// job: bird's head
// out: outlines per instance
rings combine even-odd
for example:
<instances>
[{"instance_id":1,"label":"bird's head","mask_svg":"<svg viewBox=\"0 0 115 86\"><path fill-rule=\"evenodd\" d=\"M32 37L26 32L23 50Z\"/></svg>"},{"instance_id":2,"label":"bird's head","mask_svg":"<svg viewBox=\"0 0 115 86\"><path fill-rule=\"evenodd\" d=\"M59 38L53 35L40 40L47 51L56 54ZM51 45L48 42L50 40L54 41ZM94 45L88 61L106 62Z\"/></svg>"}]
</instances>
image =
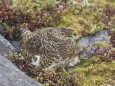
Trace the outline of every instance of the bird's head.
<instances>
[{"instance_id":1,"label":"bird's head","mask_svg":"<svg viewBox=\"0 0 115 86\"><path fill-rule=\"evenodd\" d=\"M61 28L62 35L65 35L67 37L72 37L76 36L76 35L73 30L64 28Z\"/></svg>"}]
</instances>

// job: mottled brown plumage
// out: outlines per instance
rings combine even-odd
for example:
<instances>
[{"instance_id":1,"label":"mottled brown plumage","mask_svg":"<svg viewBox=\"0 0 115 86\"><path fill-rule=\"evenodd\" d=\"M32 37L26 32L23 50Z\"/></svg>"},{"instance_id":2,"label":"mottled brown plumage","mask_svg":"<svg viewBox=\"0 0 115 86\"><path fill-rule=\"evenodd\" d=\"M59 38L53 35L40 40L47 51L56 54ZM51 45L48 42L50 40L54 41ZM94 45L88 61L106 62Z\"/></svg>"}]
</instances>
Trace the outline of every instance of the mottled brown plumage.
<instances>
[{"instance_id":1,"label":"mottled brown plumage","mask_svg":"<svg viewBox=\"0 0 115 86\"><path fill-rule=\"evenodd\" d=\"M39 66L45 68L47 67L52 69L53 68L58 66L56 65L57 63L59 68L60 64L59 64L60 62L62 67L64 64L64 67L69 66L69 65L72 66L70 61L73 61L74 64L77 64L74 62L74 58L77 58L76 60L78 60L78 58L79 49L74 40L71 36L72 35L72 31L64 28L44 28L46 29L42 29L34 32L26 31L25 30L22 34L22 46L21 44L22 49L22 53L25 58L29 59L34 58L35 55L39 55L40 57L40 59Z\"/></svg>"}]
</instances>

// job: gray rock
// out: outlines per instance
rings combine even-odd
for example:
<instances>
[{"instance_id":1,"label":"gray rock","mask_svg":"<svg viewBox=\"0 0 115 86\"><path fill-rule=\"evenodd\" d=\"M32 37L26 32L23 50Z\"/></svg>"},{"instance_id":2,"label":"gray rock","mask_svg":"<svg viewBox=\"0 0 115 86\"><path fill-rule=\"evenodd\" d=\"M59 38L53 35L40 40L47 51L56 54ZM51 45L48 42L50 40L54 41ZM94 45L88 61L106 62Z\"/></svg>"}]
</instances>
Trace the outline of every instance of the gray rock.
<instances>
[{"instance_id":1,"label":"gray rock","mask_svg":"<svg viewBox=\"0 0 115 86\"><path fill-rule=\"evenodd\" d=\"M8 55L10 51L16 53L16 49L12 46L12 44L1 35L0 36L0 54L7 53Z\"/></svg>"},{"instance_id":2,"label":"gray rock","mask_svg":"<svg viewBox=\"0 0 115 86\"><path fill-rule=\"evenodd\" d=\"M43 85L34 80L27 76L22 72L18 69L17 70L16 66L14 66L11 62L1 55L0 56L0 86L43 86Z\"/></svg>"},{"instance_id":3,"label":"gray rock","mask_svg":"<svg viewBox=\"0 0 115 86\"><path fill-rule=\"evenodd\" d=\"M88 58L94 56L96 56L96 52L100 49L97 49L97 46L93 47L95 46L87 46L86 48L85 46L81 52L80 57L83 58ZM94 42L94 44L95 44L95 43Z\"/></svg>"},{"instance_id":4,"label":"gray rock","mask_svg":"<svg viewBox=\"0 0 115 86\"><path fill-rule=\"evenodd\" d=\"M15 48L18 53L21 51L20 48L20 42L16 41L13 41L11 42L12 44Z\"/></svg>"},{"instance_id":5,"label":"gray rock","mask_svg":"<svg viewBox=\"0 0 115 86\"><path fill-rule=\"evenodd\" d=\"M86 57L87 58L92 56L95 55L95 48L94 50L95 47L89 45L94 44L97 42L110 42L109 38L109 34L107 30L102 30L104 31L101 31L93 35L81 38L78 42L77 40L77 44L81 45L83 47L80 48L81 52L80 57L85 58Z\"/></svg>"},{"instance_id":6,"label":"gray rock","mask_svg":"<svg viewBox=\"0 0 115 86\"><path fill-rule=\"evenodd\" d=\"M94 35L88 36L89 37L84 37L77 42L77 44L82 45L80 46L86 47L91 44L94 43L98 42L111 41L107 38L109 38L108 31L106 30L101 31L99 32Z\"/></svg>"}]
</instances>

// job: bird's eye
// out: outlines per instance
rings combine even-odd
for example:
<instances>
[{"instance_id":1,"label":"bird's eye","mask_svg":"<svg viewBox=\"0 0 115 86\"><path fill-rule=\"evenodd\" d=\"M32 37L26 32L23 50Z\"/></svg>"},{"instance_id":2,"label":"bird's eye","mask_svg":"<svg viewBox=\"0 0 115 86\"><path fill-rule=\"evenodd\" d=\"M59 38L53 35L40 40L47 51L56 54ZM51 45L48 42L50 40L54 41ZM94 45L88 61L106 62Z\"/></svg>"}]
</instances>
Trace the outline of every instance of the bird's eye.
<instances>
[{"instance_id":1,"label":"bird's eye","mask_svg":"<svg viewBox=\"0 0 115 86\"><path fill-rule=\"evenodd\" d=\"M63 32L62 35L65 35Z\"/></svg>"}]
</instances>

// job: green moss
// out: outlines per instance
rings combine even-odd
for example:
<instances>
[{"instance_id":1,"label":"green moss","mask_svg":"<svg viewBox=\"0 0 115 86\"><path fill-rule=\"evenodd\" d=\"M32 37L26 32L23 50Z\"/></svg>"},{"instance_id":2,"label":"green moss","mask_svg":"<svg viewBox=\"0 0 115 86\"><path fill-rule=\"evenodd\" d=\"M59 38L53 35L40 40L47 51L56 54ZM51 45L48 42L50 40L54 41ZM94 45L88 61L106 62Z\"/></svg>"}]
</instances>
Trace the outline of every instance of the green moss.
<instances>
[{"instance_id":1,"label":"green moss","mask_svg":"<svg viewBox=\"0 0 115 86\"><path fill-rule=\"evenodd\" d=\"M107 86L109 84L114 84L115 86L115 83L111 83L113 82L113 79L115 76L113 76L115 71L115 66L114 68L115 64L115 61L109 62L104 62L100 61L97 57L93 57L93 58L83 60L83 58L81 61L76 67L68 70L69 74L72 75L74 74L78 78L79 86Z\"/></svg>"},{"instance_id":2,"label":"green moss","mask_svg":"<svg viewBox=\"0 0 115 86\"><path fill-rule=\"evenodd\" d=\"M67 27L73 30L75 34L76 33L77 34L75 38L78 39L84 36L86 36L90 34L93 34L104 29L105 29L105 25L103 23L102 24L100 19L101 15L102 11L103 11L103 7L94 6L85 8L85 9L81 6L76 6L74 11L67 14L68 15L63 16L62 20L63 21L59 23L58 26L61 27Z\"/></svg>"}]
</instances>

